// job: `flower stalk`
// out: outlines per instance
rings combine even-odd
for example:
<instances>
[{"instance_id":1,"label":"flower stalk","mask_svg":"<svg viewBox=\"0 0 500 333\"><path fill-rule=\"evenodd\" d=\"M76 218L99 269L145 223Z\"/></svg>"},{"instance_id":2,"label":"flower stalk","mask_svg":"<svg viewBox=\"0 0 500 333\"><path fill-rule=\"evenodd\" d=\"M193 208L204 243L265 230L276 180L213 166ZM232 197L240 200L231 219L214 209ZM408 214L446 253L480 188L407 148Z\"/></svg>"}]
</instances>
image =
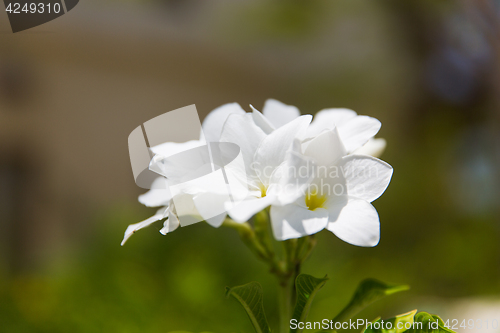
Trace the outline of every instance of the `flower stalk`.
<instances>
[{"instance_id":1,"label":"flower stalk","mask_svg":"<svg viewBox=\"0 0 500 333\"><path fill-rule=\"evenodd\" d=\"M300 272L302 264L310 255L316 244L315 236L308 236L297 239L292 239L280 242L283 247L281 259L276 254L270 224L269 210L263 210L254 216L253 221L253 227L249 222L239 223L227 217L222 226L234 229L239 233L241 239L257 258L265 262L269 265L270 273L276 276L278 284L279 328L279 332L283 333L288 332L293 309L296 299L295 281Z\"/></svg>"},{"instance_id":2,"label":"flower stalk","mask_svg":"<svg viewBox=\"0 0 500 333\"><path fill-rule=\"evenodd\" d=\"M257 238L255 233L253 229L248 222L242 223L235 222L233 219L226 218L222 225L222 226L232 228L239 232L240 237L247 247L260 259L266 261L269 259L269 255L265 248L262 245Z\"/></svg>"}]
</instances>

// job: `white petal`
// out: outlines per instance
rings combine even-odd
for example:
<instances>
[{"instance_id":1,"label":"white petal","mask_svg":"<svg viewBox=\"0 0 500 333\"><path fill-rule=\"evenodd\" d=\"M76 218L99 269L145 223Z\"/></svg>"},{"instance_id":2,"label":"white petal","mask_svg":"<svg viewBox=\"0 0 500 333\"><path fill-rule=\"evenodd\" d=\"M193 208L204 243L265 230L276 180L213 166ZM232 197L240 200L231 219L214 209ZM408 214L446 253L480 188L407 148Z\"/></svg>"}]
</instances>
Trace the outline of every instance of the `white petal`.
<instances>
[{"instance_id":1,"label":"white petal","mask_svg":"<svg viewBox=\"0 0 500 333\"><path fill-rule=\"evenodd\" d=\"M269 134L275 130L275 128L269 121L266 117L251 105L250 106L252 109L252 116L255 123L258 126L267 134Z\"/></svg>"},{"instance_id":2,"label":"white petal","mask_svg":"<svg viewBox=\"0 0 500 333\"><path fill-rule=\"evenodd\" d=\"M168 208L169 207L164 207L157 211L157 213L153 216L145 220L135 224L129 225L126 230L122 241L121 243L122 247L128 239L137 231L146 227L147 227L153 223L160 220L164 218L163 216Z\"/></svg>"},{"instance_id":3,"label":"white petal","mask_svg":"<svg viewBox=\"0 0 500 333\"><path fill-rule=\"evenodd\" d=\"M163 228L160 231L161 234L165 235L168 233L173 231L178 228L180 224L179 220L176 215L169 211L168 218L169 219L165 220Z\"/></svg>"},{"instance_id":4,"label":"white petal","mask_svg":"<svg viewBox=\"0 0 500 333\"><path fill-rule=\"evenodd\" d=\"M231 203L226 203L226 209L231 218L237 222L243 223L249 220L252 216L261 211L272 204L276 199L272 196L266 196L266 197L254 199L245 200L235 205Z\"/></svg>"},{"instance_id":5,"label":"white petal","mask_svg":"<svg viewBox=\"0 0 500 333\"><path fill-rule=\"evenodd\" d=\"M193 200L193 195L182 193L174 196L171 202L172 203L171 208L176 215L179 220L181 226L185 226L193 224L199 222L204 221L197 210Z\"/></svg>"},{"instance_id":6,"label":"white petal","mask_svg":"<svg viewBox=\"0 0 500 333\"><path fill-rule=\"evenodd\" d=\"M342 140L347 151L351 152L357 149L365 144L366 142L377 134L381 127L380 121L374 118L366 116L358 116L354 118L339 126L338 127L339 135Z\"/></svg>"},{"instance_id":7,"label":"white petal","mask_svg":"<svg viewBox=\"0 0 500 333\"><path fill-rule=\"evenodd\" d=\"M272 206L270 212L274 237L278 240L284 240L301 237L314 234L324 229L328 223L328 211L321 208L312 211L300 206L293 204L283 206Z\"/></svg>"},{"instance_id":8,"label":"white petal","mask_svg":"<svg viewBox=\"0 0 500 333\"><path fill-rule=\"evenodd\" d=\"M230 115L224 125L220 141L223 142L231 142L236 144L240 147L247 173L252 177L252 164L255 153L261 142L267 135L253 122L251 114L246 114L244 115Z\"/></svg>"},{"instance_id":9,"label":"white petal","mask_svg":"<svg viewBox=\"0 0 500 333\"><path fill-rule=\"evenodd\" d=\"M345 177L347 193L344 194L371 202L375 200L383 194L390 182L393 172L393 170L391 166L385 162L370 156L356 155L350 155L343 157L338 165L342 171L342 175Z\"/></svg>"},{"instance_id":10,"label":"white petal","mask_svg":"<svg viewBox=\"0 0 500 333\"><path fill-rule=\"evenodd\" d=\"M225 203L231 201L229 195L221 195L210 193L202 193L195 196L193 200L197 210L203 219L208 223L214 227L219 227L223 222L226 216Z\"/></svg>"},{"instance_id":11,"label":"white petal","mask_svg":"<svg viewBox=\"0 0 500 333\"><path fill-rule=\"evenodd\" d=\"M172 184L178 184L192 180L203 176L209 174L213 171L213 166L207 144L190 150L179 153L169 157L165 157L161 155L155 155L150 162L149 169L154 172L165 177L169 186L172 195L175 195L172 188Z\"/></svg>"},{"instance_id":12,"label":"white petal","mask_svg":"<svg viewBox=\"0 0 500 333\"><path fill-rule=\"evenodd\" d=\"M176 196L180 194L185 194L196 195L200 193L210 192L216 194L225 194L227 195L229 191L225 179L222 169L220 169L190 180L187 180L181 183L177 184L169 181L170 186L170 190L172 194L174 202L176 200Z\"/></svg>"},{"instance_id":13,"label":"white petal","mask_svg":"<svg viewBox=\"0 0 500 333\"><path fill-rule=\"evenodd\" d=\"M314 159L318 165L327 166L331 165L340 158L346 155L346 151L336 128L332 130L326 130L313 139L309 141L305 150L305 155Z\"/></svg>"},{"instance_id":14,"label":"white petal","mask_svg":"<svg viewBox=\"0 0 500 333\"><path fill-rule=\"evenodd\" d=\"M221 106L215 109L208 114L204 120L202 125L202 129L206 142L218 142L220 138L223 126L229 115L233 114L237 114L241 115L245 114L245 112L238 103L229 103Z\"/></svg>"},{"instance_id":15,"label":"white petal","mask_svg":"<svg viewBox=\"0 0 500 333\"><path fill-rule=\"evenodd\" d=\"M227 217L227 213L224 213L220 214L211 218L209 218L205 219L207 223L213 227L217 228L220 227L226 218Z\"/></svg>"},{"instance_id":16,"label":"white petal","mask_svg":"<svg viewBox=\"0 0 500 333\"><path fill-rule=\"evenodd\" d=\"M170 193L167 188L167 190L155 190L153 189L141 195L140 195L138 199L140 203L148 207L156 207L163 206L167 205L171 197Z\"/></svg>"},{"instance_id":17,"label":"white petal","mask_svg":"<svg viewBox=\"0 0 500 333\"><path fill-rule=\"evenodd\" d=\"M160 155L164 157L168 157L176 154L182 152L186 151L190 149L205 145L203 141L196 140L193 140L182 143L168 142L149 148L155 154Z\"/></svg>"},{"instance_id":18,"label":"white petal","mask_svg":"<svg viewBox=\"0 0 500 333\"><path fill-rule=\"evenodd\" d=\"M166 206L171 198L171 196L166 179L163 177L157 177L153 182L151 186L151 190L139 196L139 202L148 207L153 207Z\"/></svg>"},{"instance_id":19,"label":"white petal","mask_svg":"<svg viewBox=\"0 0 500 333\"><path fill-rule=\"evenodd\" d=\"M301 154L300 153L300 142L297 138L293 144L292 149L288 152L284 162L278 167L272 175L269 186L267 190L267 194L276 196L277 200L276 205L286 205L295 201L300 197L304 195L314 176L316 166L313 160Z\"/></svg>"},{"instance_id":20,"label":"white petal","mask_svg":"<svg viewBox=\"0 0 500 333\"><path fill-rule=\"evenodd\" d=\"M330 219L327 229L334 233L339 238L346 242L357 246L372 247L378 244L380 237L380 226L378 214L374 207L369 203L363 200L354 199L350 199L347 205L334 207L329 208L330 215L337 218L334 220Z\"/></svg>"},{"instance_id":21,"label":"white petal","mask_svg":"<svg viewBox=\"0 0 500 333\"><path fill-rule=\"evenodd\" d=\"M332 129L336 127L341 126L349 120L355 118L358 114L354 111L349 109L339 108L334 109L325 109L320 111L315 115L313 120L307 131L307 137L313 137L317 135L326 129Z\"/></svg>"},{"instance_id":22,"label":"white petal","mask_svg":"<svg viewBox=\"0 0 500 333\"><path fill-rule=\"evenodd\" d=\"M249 186L252 182L248 180L247 172L241 151L240 151L236 158L224 166L223 170L225 173L225 179L232 198L236 203L245 199L249 196ZM210 192L214 192L211 189Z\"/></svg>"},{"instance_id":23,"label":"white petal","mask_svg":"<svg viewBox=\"0 0 500 333\"><path fill-rule=\"evenodd\" d=\"M354 151L353 154L360 155L369 155L375 157L380 157L384 151L386 147L386 140L382 138L371 138L366 144L359 148Z\"/></svg>"},{"instance_id":24,"label":"white petal","mask_svg":"<svg viewBox=\"0 0 500 333\"><path fill-rule=\"evenodd\" d=\"M255 163L253 167L259 178L266 187L269 183L269 179L274 171L280 164L284 162L287 151L290 149L295 138L301 135L306 129L312 118L310 115L300 116L300 117L285 125L279 128L266 137L261 143L255 155Z\"/></svg>"},{"instance_id":25,"label":"white petal","mask_svg":"<svg viewBox=\"0 0 500 333\"><path fill-rule=\"evenodd\" d=\"M287 105L283 103L273 99L268 99L265 103L263 109L263 113L266 118L272 123L276 129L290 122L300 116L300 111L294 106Z\"/></svg>"}]
</instances>

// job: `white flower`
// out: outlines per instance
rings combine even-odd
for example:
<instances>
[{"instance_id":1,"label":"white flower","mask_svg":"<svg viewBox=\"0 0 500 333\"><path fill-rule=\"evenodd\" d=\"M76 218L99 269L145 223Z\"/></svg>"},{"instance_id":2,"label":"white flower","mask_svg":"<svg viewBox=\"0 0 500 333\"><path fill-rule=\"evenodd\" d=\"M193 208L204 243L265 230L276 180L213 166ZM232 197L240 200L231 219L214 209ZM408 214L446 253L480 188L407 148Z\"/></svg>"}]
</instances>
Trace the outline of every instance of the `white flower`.
<instances>
[{"instance_id":1,"label":"white flower","mask_svg":"<svg viewBox=\"0 0 500 333\"><path fill-rule=\"evenodd\" d=\"M326 129L314 138L300 145L292 146L305 156L313 159L315 163L314 177L305 193L293 203L286 205L273 205L270 212L275 239L283 240L310 235L320 231L325 228L331 231L341 239L351 244L361 246L374 246L379 243L380 234L379 219L376 210L370 203L379 197L385 190L389 183L392 176L392 167L386 163L371 156L355 155L347 155L347 151L341 139L339 131Z\"/></svg>"},{"instance_id":2,"label":"white flower","mask_svg":"<svg viewBox=\"0 0 500 333\"><path fill-rule=\"evenodd\" d=\"M323 130L336 128L341 139L346 149L347 153L352 153L366 144L377 134L381 127L381 123L377 119L367 116L360 116L353 110L342 108L329 108L317 112L306 133L305 137L305 141L309 140L320 134ZM263 115L272 130L280 127L300 116L300 111L294 106L290 106L273 99L268 99L263 108ZM385 140L376 141L377 149L374 153L381 153L385 147ZM370 154L372 150L367 149L361 154ZM262 121L256 123L264 123Z\"/></svg>"},{"instance_id":3,"label":"white flower","mask_svg":"<svg viewBox=\"0 0 500 333\"><path fill-rule=\"evenodd\" d=\"M275 173L279 168L299 169L307 162L299 153L287 153L295 139L300 138L305 145L325 130L334 129L342 141L344 154L350 153L358 149L365 149L361 154L367 154L381 152L384 147L375 147L379 150L366 147L375 134L379 131L381 124L377 119L366 116L358 116L356 112L346 109L326 109L318 112L308 127L304 131L304 126L311 120L305 116L300 116L300 111L294 106L286 105L274 99L267 99L262 114L252 106L253 111L251 115L234 115L229 117L222 131L221 141L227 141L237 143L244 151L249 189L253 192L249 199L237 205L226 204L230 217L239 222L244 222L263 209L271 205L282 205L294 200L304 188L311 175L305 175L299 179L280 173L280 177ZM376 142L385 146L385 139Z\"/></svg>"},{"instance_id":4,"label":"white flower","mask_svg":"<svg viewBox=\"0 0 500 333\"><path fill-rule=\"evenodd\" d=\"M273 231L276 239L282 240L310 235L326 228L348 243L363 246L375 246L379 239L379 225L377 212L370 203L383 193L391 178L392 169L388 164L368 155L377 156L385 149L385 139L373 139L382 125L378 120L347 109L326 109L318 112L313 121L310 115L301 116L298 108L271 99L266 101L262 114L251 106L253 112L247 113L236 103L224 105L212 111L204 120L199 140L182 143L167 142L151 148L155 155L150 165L150 169L169 178L160 177L154 181L151 190L139 197L139 201L149 207L160 207L156 214L146 220L129 226L126 231L122 244L135 232L157 221L164 220L164 227L159 231L163 234L173 231L181 225L189 224L184 217L193 217L194 222L205 220L214 227L219 227L226 217L225 210L237 222L245 222L258 212L270 206ZM176 163L175 158L166 158L188 150L199 149L200 155L210 155L212 168L218 166L208 148L212 142L221 145L236 144L239 159L223 165L224 172L202 172L207 162L202 163L200 168L194 163ZM319 173L322 168L339 170L336 175ZM376 173L360 174L355 172L372 170ZM325 184L331 187L326 193L321 187ZM225 184L219 188L211 184ZM177 178L177 185L170 186ZM188 179L197 179L191 184ZM296 170L307 170L298 174ZM231 189L229 197L227 186Z\"/></svg>"},{"instance_id":5,"label":"white flower","mask_svg":"<svg viewBox=\"0 0 500 333\"><path fill-rule=\"evenodd\" d=\"M130 225L126 230L122 243L122 245L129 239L131 235L137 231L150 225L155 222L165 219L163 228L159 231L164 235L178 228L180 224L178 216L181 214L190 215L201 215L196 206L192 204L194 200L201 202L210 204L210 197L205 194L200 193L198 197L193 193L189 194L183 193L176 197L176 202L182 202L187 204L182 205L183 212L172 211L173 203L173 199L166 180L164 177L157 177L151 186L151 190L139 197L139 202L148 207L162 207L151 217L138 223ZM207 142L218 142L223 125L230 114L245 114L245 112L238 103L230 103L222 106L213 110L205 119L202 125L202 129L199 140L194 140L182 143L168 142L152 147L151 150L155 155L165 158L187 150L206 145ZM221 216L216 219L207 218L206 221L216 227L220 226L225 216ZM224 202L218 204L224 206Z\"/></svg>"}]
</instances>

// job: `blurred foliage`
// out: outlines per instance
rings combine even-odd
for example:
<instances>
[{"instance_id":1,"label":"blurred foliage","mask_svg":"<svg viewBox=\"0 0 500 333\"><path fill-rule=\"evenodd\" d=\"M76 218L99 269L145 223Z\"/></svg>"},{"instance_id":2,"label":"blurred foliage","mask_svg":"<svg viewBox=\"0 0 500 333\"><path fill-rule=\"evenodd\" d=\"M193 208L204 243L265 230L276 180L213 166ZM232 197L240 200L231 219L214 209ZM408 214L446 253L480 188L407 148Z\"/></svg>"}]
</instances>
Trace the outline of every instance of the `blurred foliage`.
<instances>
[{"instance_id":1,"label":"blurred foliage","mask_svg":"<svg viewBox=\"0 0 500 333\"><path fill-rule=\"evenodd\" d=\"M368 277L411 286L411 290L380 301L359 315L363 318L387 317L413 309L412 302L422 296L448 297L495 296L500 295L500 227L498 202L499 190L498 84L489 74L495 78L499 46L491 43L491 24L485 24L485 30L460 32L466 15L447 2L385 0L380 2L379 19L391 22L391 35L380 40L390 39L399 53L386 59L359 46L367 40L350 40L350 33L358 26L366 27L364 19L372 16L359 0L350 10L345 39L354 49L335 49L335 58L319 71L308 72L294 83L301 88L286 95L272 96L290 104L297 104L305 114L324 107L345 106L380 119L384 125L379 136L387 139L388 147L382 158L394 167L394 176L386 193L374 203L381 218L381 243L375 248L360 248L344 243L326 230L318 234L318 245L302 272L316 276L328 275L329 281L316 296L308 320L315 321L333 317L349 300L359 282ZM94 231L68 250L59 262L43 270L0 274L0 331L16 333L35 332L161 332L176 331L251 332L252 328L244 311L223 296L225 288L257 280L263 287L266 313L271 326L276 326L277 315L275 281L240 241L234 230L212 228L204 223L182 228L164 237L159 234L157 226L140 231L123 247L118 246L126 226L144 219L154 213L136 203L133 209L124 204L100 213L93 223ZM272 41L280 40L289 41L294 35L301 39L316 32L318 17L329 18L324 11L325 2L299 1L276 1L266 6L260 3L248 12L235 17L237 26L252 25L250 39ZM470 40L491 44L484 48L468 47ZM434 67L447 69L436 77L428 74ZM398 71L404 72L400 81L389 79ZM373 32L368 29L360 31L362 36ZM337 18L342 14L327 12Z\"/></svg>"},{"instance_id":2,"label":"blurred foliage","mask_svg":"<svg viewBox=\"0 0 500 333\"><path fill-rule=\"evenodd\" d=\"M245 313L224 297L225 287L255 280L262 284L265 292L264 303L272 326L277 318L275 281L266 271L266 266L255 259L233 230L213 228L204 223L182 228L166 236L158 234L159 225L135 234L123 248L119 246L125 226L146 216L150 210L137 211L120 207L99 218L99 233L91 235L91 244L85 247L85 252L69 254L56 266L43 273L26 273L3 279L0 284L0 321L5 332L100 332L108 331L131 332L163 332L173 330L228 332L248 332L252 330ZM362 312L363 317L372 317L411 310L411 296L419 295L450 296L463 296L475 294L494 294L500 291L497 274L499 256L496 227L488 218L471 220L452 212L442 203L444 212L436 216L434 194L426 191L427 177L422 177L422 163L411 164L419 157L399 156L395 166L395 180L386 194L375 203L382 219L382 242L374 249L359 248L344 243L327 231L319 233L318 247L302 271L316 275L328 274L331 281L316 298L309 320L329 319L346 304L359 281L368 276L412 285L413 291L392 298L395 302L380 301L368 312ZM431 226L427 221L445 221ZM416 174L420 173L420 177L412 177L412 171Z\"/></svg>"},{"instance_id":3,"label":"blurred foliage","mask_svg":"<svg viewBox=\"0 0 500 333\"><path fill-rule=\"evenodd\" d=\"M303 0L280 0L269 2L256 2L236 15L234 25L238 22L255 22L255 25L247 25L238 30L238 38L244 37L247 41L269 41L277 43L290 42L300 40L309 37L320 28L318 23L324 8L324 3L320 2Z\"/></svg>"}]
</instances>

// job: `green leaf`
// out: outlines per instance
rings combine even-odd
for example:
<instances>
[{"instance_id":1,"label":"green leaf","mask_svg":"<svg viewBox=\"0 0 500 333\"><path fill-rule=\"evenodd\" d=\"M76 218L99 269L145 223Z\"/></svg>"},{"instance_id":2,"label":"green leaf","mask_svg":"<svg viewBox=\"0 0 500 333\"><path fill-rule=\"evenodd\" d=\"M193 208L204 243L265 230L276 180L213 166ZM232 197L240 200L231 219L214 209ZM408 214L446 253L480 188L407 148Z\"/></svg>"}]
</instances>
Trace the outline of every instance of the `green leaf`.
<instances>
[{"instance_id":1,"label":"green leaf","mask_svg":"<svg viewBox=\"0 0 500 333\"><path fill-rule=\"evenodd\" d=\"M366 279L360 283L350 303L332 320L335 322L343 322L351 318L372 303L386 296L409 289L409 287L405 285L390 285L374 279Z\"/></svg>"},{"instance_id":2,"label":"green leaf","mask_svg":"<svg viewBox=\"0 0 500 333\"><path fill-rule=\"evenodd\" d=\"M363 333L401 333L406 331L410 328L414 321L414 317L418 310L416 310L385 320L377 320L367 327Z\"/></svg>"},{"instance_id":3,"label":"green leaf","mask_svg":"<svg viewBox=\"0 0 500 333\"><path fill-rule=\"evenodd\" d=\"M362 281L358 287L352 300L352 303L360 304L364 307L386 296L393 294L397 292L408 290L410 288L406 285L390 285L374 279L367 279Z\"/></svg>"},{"instance_id":4,"label":"green leaf","mask_svg":"<svg viewBox=\"0 0 500 333\"><path fill-rule=\"evenodd\" d=\"M445 327L445 325L441 318L435 315L431 315L425 312L416 313L416 310L384 321L378 320L372 325L366 328L366 330L362 333L441 333L455 333L455 332ZM398 329L398 327L398 323L404 323L399 325L402 328ZM375 324L379 322L379 326ZM412 322L412 325L407 324Z\"/></svg>"},{"instance_id":5,"label":"green leaf","mask_svg":"<svg viewBox=\"0 0 500 333\"><path fill-rule=\"evenodd\" d=\"M425 312L420 312L415 315L414 319L415 325L412 329L405 332L410 333L455 333L455 332L447 328L441 318L435 315L431 315Z\"/></svg>"},{"instance_id":6,"label":"green leaf","mask_svg":"<svg viewBox=\"0 0 500 333\"><path fill-rule=\"evenodd\" d=\"M316 294L324 285L328 279L326 275L325 278L319 279L309 275L301 274L296 279L297 299L293 315L293 319L295 319L299 322L305 322L311 306L313 300ZM293 329L289 332L296 333L302 332L302 329Z\"/></svg>"},{"instance_id":7,"label":"green leaf","mask_svg":"<svg viewBox=\"0 0 500 333\"><path fill-rule=\"evenodd\" d=\"M257 333L271 333L265 314L263 304L263 293L261 285L255 281L244 285L231 288L226 288L226 297L232 296L237 299L244 308L248 315Z\"/></svg>"}]
</instances>

